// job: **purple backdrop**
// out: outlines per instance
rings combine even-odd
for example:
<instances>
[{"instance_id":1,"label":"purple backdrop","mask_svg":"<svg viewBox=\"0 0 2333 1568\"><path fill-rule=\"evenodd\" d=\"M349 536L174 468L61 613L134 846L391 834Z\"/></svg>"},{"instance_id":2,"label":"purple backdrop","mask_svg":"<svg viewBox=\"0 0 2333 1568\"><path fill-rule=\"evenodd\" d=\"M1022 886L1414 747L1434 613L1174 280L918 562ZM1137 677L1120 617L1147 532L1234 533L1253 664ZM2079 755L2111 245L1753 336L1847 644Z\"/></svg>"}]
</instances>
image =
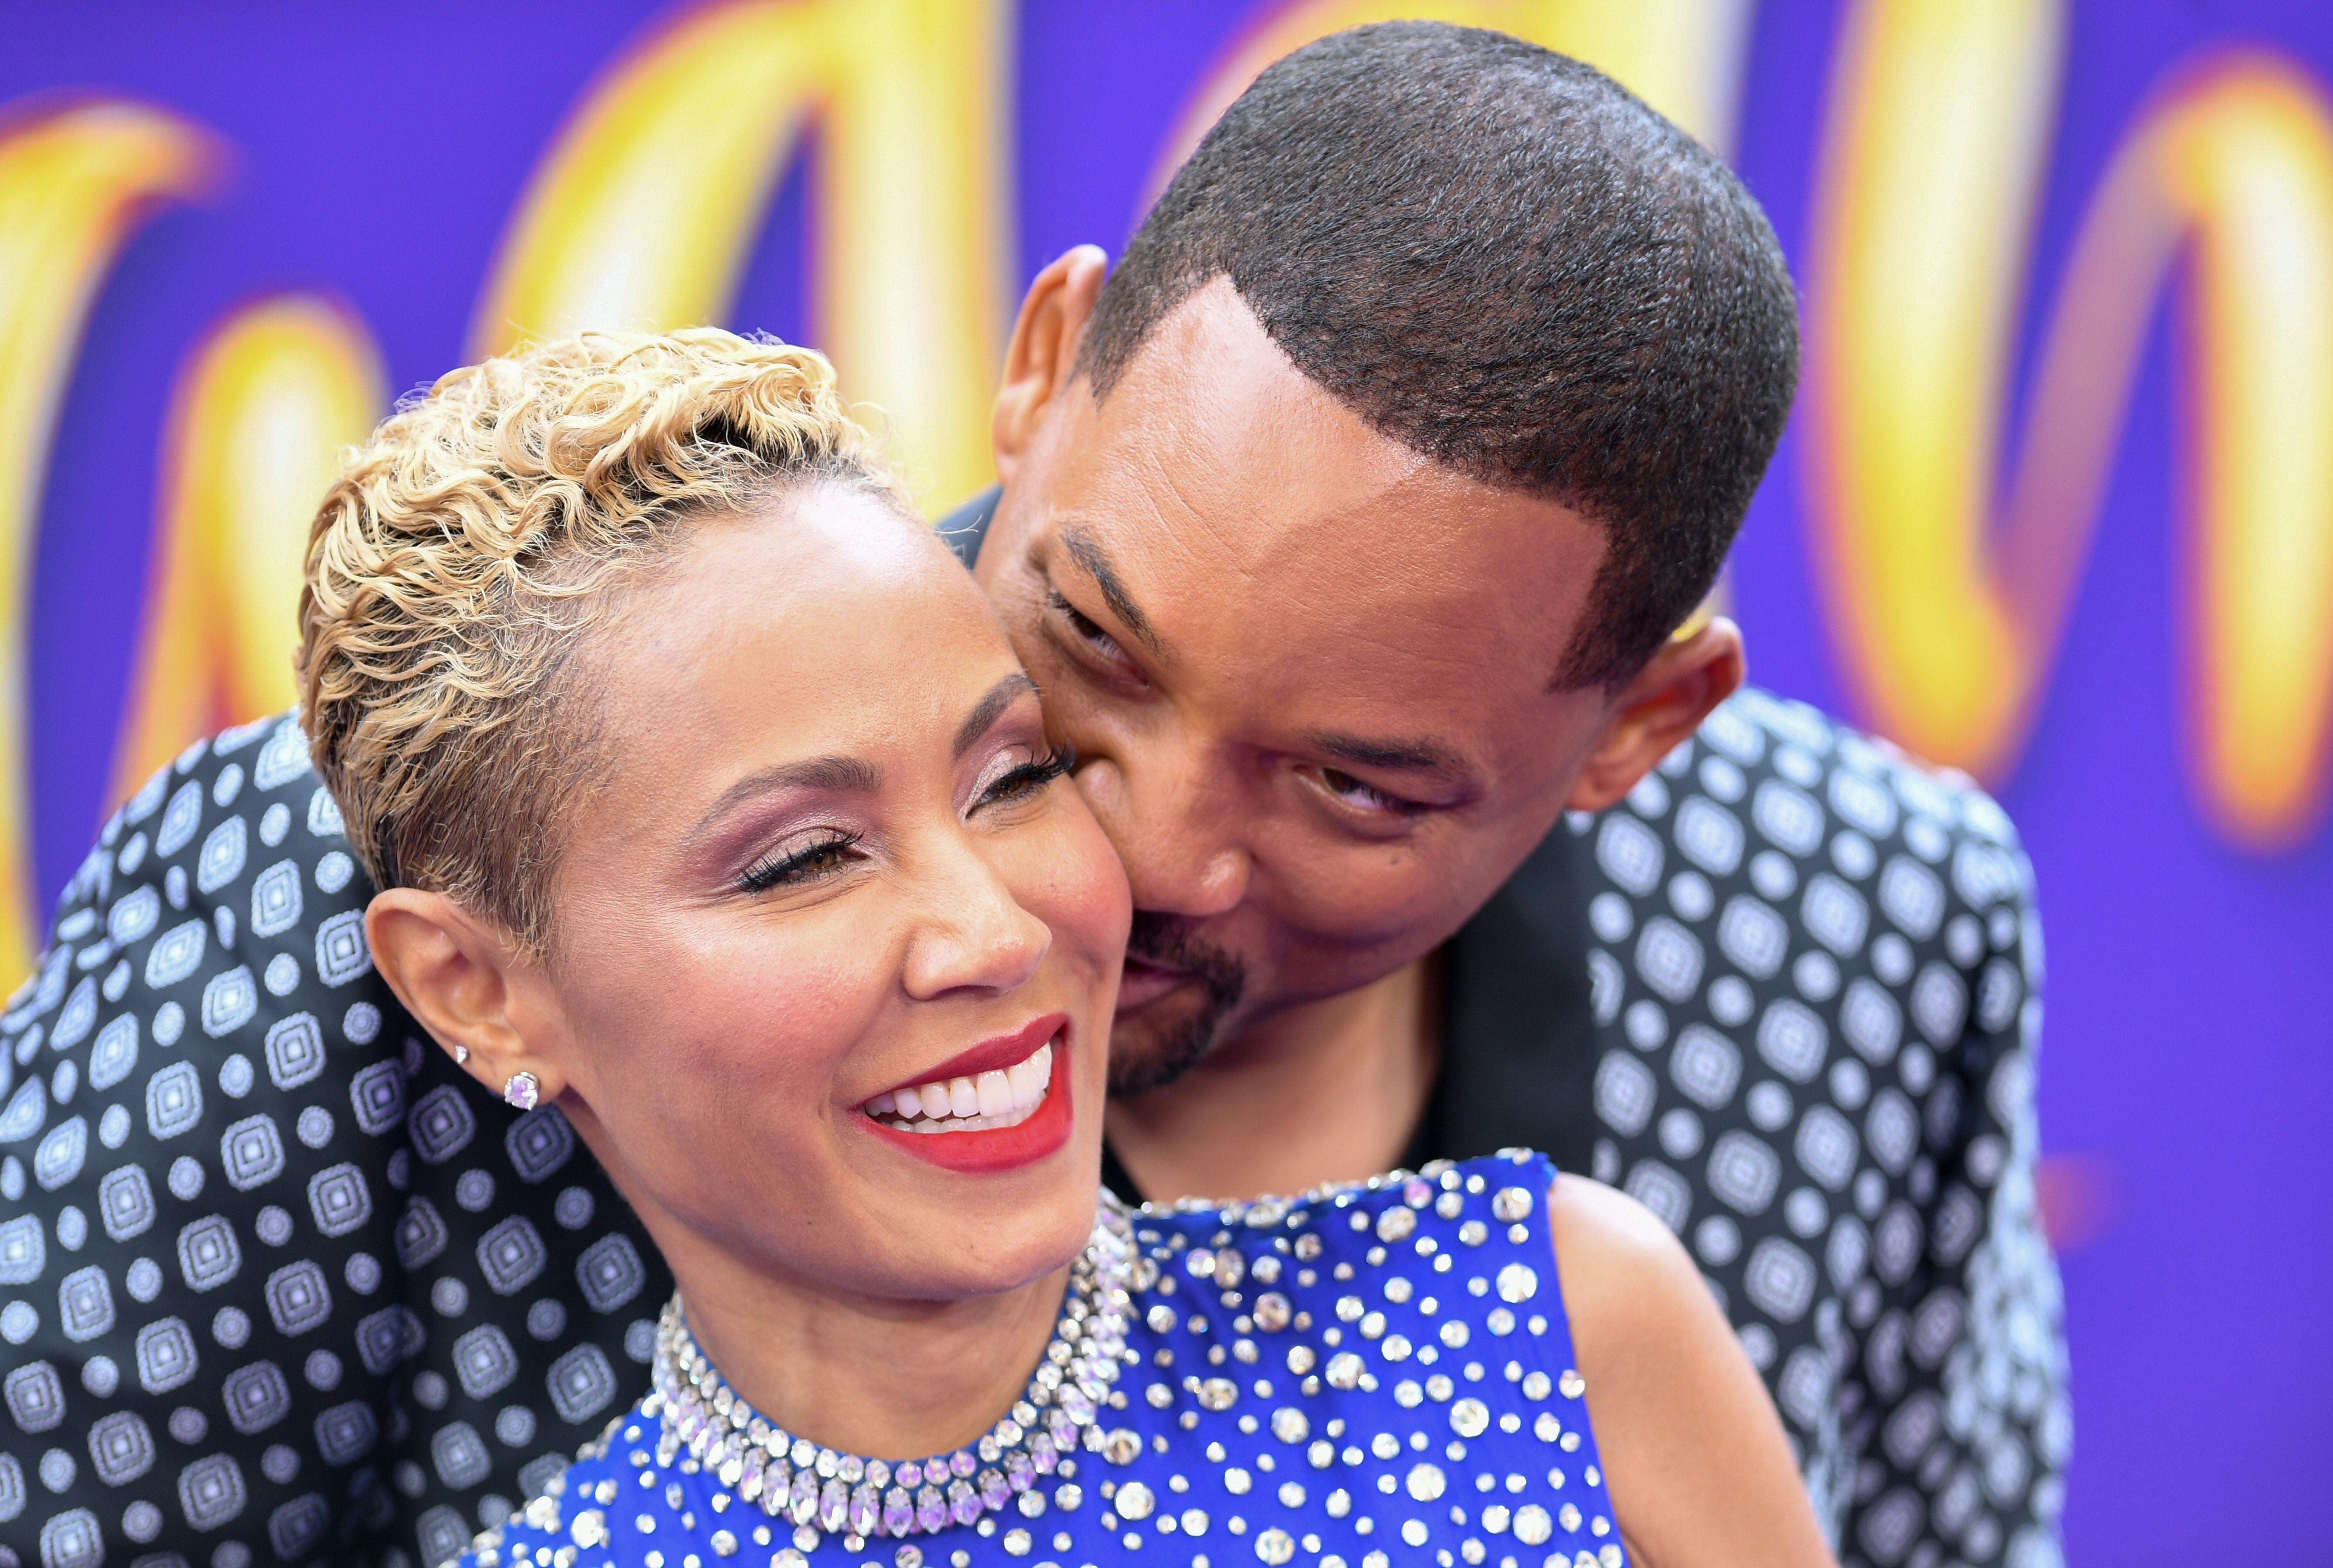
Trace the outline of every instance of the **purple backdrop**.
<instances>
[{"instance_id":1,"label":"purple backdrop","mask_svg":"<svg viewBox=\"0 0 2333 1568\"><path fill-rule=\"evenodd\" d=\"M2190 800L2175 722L2172 333L2157 327L2098 540L2034 742L2002 793L2036 861L2050 942L2050 989L2041 1098L2045 1144L2093 1201L2065 1257L2078 1438L2066 1534L2077 1564L2210 1555L2282 1563L2333 1560L2333 1520L2317 1495L2320 1409L2333 1393L2326 1210L2333 1182L2313 1121L2333 1089L2320 954L2332 930L2333 833L2272 858L2244 856L2209 834ZM638 0L485 5L409 3L392 8L243 5L226 10L117 3L17 10L0 69L0 102L47 89L86 87L147 97L218 129L239 151L235 177L217 201L167 210L134 237L100 297L63 408L33 580L31 726L39 886L60 886L85 849L107 786L143 585L160 429L172 372L207 323L236 301L278 287L331 288L352 301L379 338L394 387L417 385L454 364L497 236L535 159L584 82L657 9ZM1153 0L1107 6L1023 0L1016 52L1017 283L1070 243L1122 241L1165 129L1253 0ZM2333 10L2321 0L2123 0L2078 4L2031 288L2046 300L2082 205L2139 100L2175 62L2221 42L2264 42L2333 75ZM1832 6L1768 0L1754 24L1736 159L1795 256L1803 253L1813 158L1838 18ZM1787 442L1736 552L1735 598L1760 682L1837 711L1845 698L1820 624L1800 519L1797 456ZM807 195L798 174L779 198L733 324L803 334Z\"/></svg>"}]
</instances>

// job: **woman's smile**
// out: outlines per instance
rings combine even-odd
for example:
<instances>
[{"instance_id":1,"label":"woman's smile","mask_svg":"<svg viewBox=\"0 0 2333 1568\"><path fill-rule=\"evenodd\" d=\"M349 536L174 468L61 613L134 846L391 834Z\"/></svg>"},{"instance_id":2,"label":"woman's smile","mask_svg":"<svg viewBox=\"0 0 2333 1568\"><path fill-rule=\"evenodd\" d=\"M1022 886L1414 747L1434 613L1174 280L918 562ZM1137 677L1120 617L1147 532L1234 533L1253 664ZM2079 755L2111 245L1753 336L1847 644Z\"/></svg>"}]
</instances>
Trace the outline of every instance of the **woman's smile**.
<instances>
[{"instance_id":1,"label":"woman's smile","mask_svg":"<svg viewBox=\"0 0 2333 1568\"><path fill-rule=\"evenodd\" d=\"M955 1171L998 1171L1032 1162L1054 1152L1067 1142L1073 1122L1069 1041L1072 1023L1065 1012L1043 1015L1012 1033L986 1040L911 1081L875 1095L859 1108L876 1134L918 1157Z\"/></svg>"}]
</instances>

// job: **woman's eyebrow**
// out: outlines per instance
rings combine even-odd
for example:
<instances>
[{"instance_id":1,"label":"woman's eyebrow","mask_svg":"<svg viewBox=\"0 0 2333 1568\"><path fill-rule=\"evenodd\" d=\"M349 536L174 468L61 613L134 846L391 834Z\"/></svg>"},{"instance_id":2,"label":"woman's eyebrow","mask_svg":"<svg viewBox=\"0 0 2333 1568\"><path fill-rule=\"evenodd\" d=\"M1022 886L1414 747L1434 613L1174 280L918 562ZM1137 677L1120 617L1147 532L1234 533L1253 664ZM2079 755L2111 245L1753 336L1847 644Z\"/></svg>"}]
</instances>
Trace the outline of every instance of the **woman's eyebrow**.
<instances>
[{"instance_id":1,"label":"woman's eyebrow","mask_svg":"<svg viewBox=\"0 0 2333 1568\"><path fill-rule=\"evenodd\" d=\"M1016 670L1003 677L985 693L962 722L955 734L952 756L959 760L989 730L1004 712L1023 695L1036 692L1034 683L1024 674Z\"/></svg>"},{"instance_id":2,"label":"woman's eyebrow","mask_svg":"<svg viewBox=\"0 0 2333 1568\"><path fill-rule=\"evenodd\" d=\"M783 789L811 789L858 794L875 794L882 789L882 770L863 760L846 756L829 756L775 765L753 773L728 788L700 817L686 837L691 844L700 839L730 810L750 798Z\"/></svg>"}]
</instances>

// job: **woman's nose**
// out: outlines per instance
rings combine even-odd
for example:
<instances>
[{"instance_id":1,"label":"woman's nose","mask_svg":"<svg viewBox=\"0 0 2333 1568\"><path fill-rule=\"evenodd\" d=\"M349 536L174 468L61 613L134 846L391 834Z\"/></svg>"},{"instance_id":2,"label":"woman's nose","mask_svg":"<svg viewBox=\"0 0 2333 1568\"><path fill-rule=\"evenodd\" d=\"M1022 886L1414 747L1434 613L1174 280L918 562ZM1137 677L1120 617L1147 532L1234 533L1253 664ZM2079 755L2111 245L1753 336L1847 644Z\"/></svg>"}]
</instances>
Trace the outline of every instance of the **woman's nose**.
<instances>
[{"instance_id":1,"label":"woman's nose","mask_svg":"<svg viewBox=\"0 0 2333 1568\"><path fill-rule=\"evenodd\" d=\"M1052 943L1050 927L1021 905L998 871L976 851L968 849L952 856L955 872L934 888L931 913L907 949L904 983L909 994L918 1000L934 999L962 990L998 994L1011 991L1032 978Z\"/></svg>"}]
</instances>

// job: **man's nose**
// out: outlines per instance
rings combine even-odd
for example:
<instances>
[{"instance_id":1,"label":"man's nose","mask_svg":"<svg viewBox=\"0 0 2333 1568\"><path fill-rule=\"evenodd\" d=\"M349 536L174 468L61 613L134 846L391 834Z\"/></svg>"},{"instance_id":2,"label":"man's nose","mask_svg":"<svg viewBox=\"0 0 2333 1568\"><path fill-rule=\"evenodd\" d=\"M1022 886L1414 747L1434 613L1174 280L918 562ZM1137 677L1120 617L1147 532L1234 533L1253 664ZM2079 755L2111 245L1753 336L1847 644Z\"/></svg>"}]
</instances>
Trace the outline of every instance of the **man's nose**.
<instances>
[{"instance_id":1,"label":"man's nose","mask_svg":"<svg viewBox=\"0 0 2333 1568\"><path fill-rule=\"evenodd\" d=\"M1051 930L1021 904L998 870L972 846L959 846L944 856L945 865L929 888L929 915L909 943L903 979L906 990L917 1000L930 1000L958 990L1006 994L1033 978L1051 946Z\"/></svg>"},{"instance_id":2,"label":"man's nose","mask_svg":"<svg viewBox=\"0 0 2333 1568\"><path fill-rule=\"evenodd\" d=\"M1099 759L1079 770L1076 781L1125 865L1135 908L1196 920L1224 913L1237 906L1246 895L1253 870L1235 792L1210 782L1203 770L1186 760L1134 754L1123 759Z\"/></svg>"}]
</instances>

